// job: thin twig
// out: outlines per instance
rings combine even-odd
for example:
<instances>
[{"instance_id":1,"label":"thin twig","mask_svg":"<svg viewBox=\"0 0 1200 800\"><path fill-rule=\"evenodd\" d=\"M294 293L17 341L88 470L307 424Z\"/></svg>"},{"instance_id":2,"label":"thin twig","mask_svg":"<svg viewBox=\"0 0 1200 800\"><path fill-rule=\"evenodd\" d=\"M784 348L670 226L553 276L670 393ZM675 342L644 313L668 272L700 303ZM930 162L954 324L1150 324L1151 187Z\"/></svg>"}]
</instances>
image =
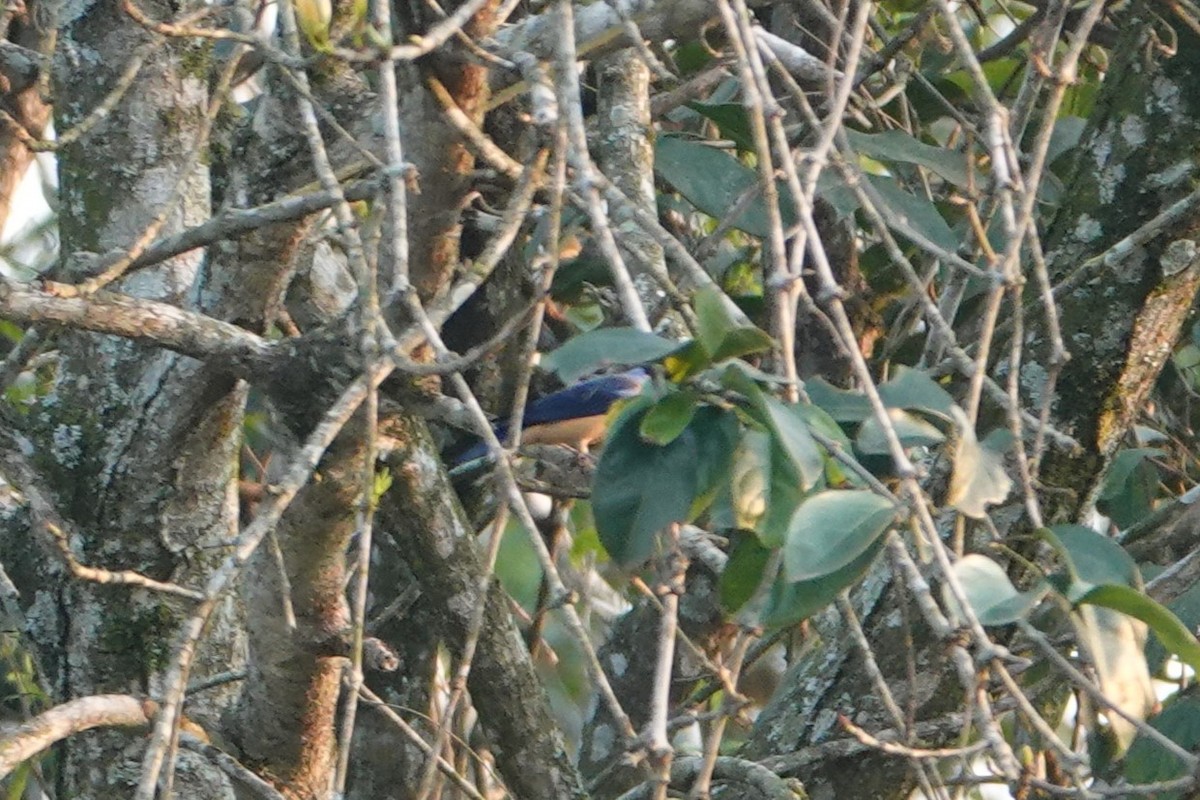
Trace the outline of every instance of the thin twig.
<instances>
[{"instance_id":1,"label":"thin twig","mask_svg":"<svg viewBox=\"0 0 1200 800\"><path fill-rule=\"evenodd\" d=\"M447 761L413 728L384 701L367 687L362 685L359 697L386 717L419 749L428 757L433 758L437 768L452 781L459 790L472 800L485 800L482 794L462 775L456 770L455 766Z\"/></svg>"},{"instance_id":2,"label":"thin twig","mask_svg":"<svg viewBox=\"0 0 1200 800\"><path fill-rule=\"evenodd\" d=\"M589 154L580 98L580 88L576 65L577 58L574 35L574 12L570 0L560 0L555 6L560 33L555 62L557 73L556 87L559 94L559 110L567 118L570 144L568 158L575 172L577 189L585 199L585 207L592 225L592 232L608 264L624 314L632 327L649 332L651 328L646 312L609 224L595 174L596 170Z\"/></svg>"}]
</instances>

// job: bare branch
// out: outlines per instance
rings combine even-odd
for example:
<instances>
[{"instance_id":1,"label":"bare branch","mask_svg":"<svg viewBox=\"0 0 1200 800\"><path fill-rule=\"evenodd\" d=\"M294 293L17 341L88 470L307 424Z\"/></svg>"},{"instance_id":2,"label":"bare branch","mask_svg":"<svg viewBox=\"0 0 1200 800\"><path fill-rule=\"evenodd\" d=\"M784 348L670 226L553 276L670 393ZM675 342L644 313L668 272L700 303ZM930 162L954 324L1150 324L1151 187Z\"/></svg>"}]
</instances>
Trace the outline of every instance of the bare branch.
<instances>
[{"instance_id":1,"label":"bare branch","mask_svg":"<svg viewBox=\"0 0 1200 800\"><path fill-rule=\"evenodd\" d=\"M60 741L77 733L100 727L144 727L152 722L157 712L157 705L152 701L131 696L111 694L79 698L59 705L25 722L7 729L0 728L0 779L4 778L20 764Z\"/></svg>"},{"instance_id":2,"label":"bare branch","mask_svg":"<svg viewBox=\"0 0 1200 800\"><path fill-rule=\"evenodd\" d=\"M234 374L247 376L266 365L274 347L263 338L235 325L165 303L101 291L88 298L77 296L74 286L46 281L43 290L0 281L0 317L22 324L58 323L82 330L110 334L150 344L159 345L202 360L218 359Z\"/></svg>"}]
</instances>

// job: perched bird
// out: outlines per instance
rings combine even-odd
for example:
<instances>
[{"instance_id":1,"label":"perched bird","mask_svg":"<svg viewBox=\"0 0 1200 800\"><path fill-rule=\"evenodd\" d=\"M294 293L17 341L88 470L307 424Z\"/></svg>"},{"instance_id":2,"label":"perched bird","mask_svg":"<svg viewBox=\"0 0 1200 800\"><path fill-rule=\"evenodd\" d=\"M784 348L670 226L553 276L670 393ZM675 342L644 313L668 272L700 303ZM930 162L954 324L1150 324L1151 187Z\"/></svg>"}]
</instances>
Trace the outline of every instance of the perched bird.
<instances>
[{"instance_id":1,"label":"perched bird","mask_svg":"<svg viewBox=\"0 0 1200 800\"><path fill-rule=\"evenodd\" d=\"M640 367L619 374L603 376L581 382L535 400L528 405L523 416L522 442L526 444L564 444L586 453L588 446L603 438L606 414L613 404L619 400L637 395L648 378L647 372ZM459 465L479 458L487 454L486 443L479 442L460 455L455 461ZM509 432L507 422L499 422L492 427L502 442Z\"/></svg>"}]
</instances>

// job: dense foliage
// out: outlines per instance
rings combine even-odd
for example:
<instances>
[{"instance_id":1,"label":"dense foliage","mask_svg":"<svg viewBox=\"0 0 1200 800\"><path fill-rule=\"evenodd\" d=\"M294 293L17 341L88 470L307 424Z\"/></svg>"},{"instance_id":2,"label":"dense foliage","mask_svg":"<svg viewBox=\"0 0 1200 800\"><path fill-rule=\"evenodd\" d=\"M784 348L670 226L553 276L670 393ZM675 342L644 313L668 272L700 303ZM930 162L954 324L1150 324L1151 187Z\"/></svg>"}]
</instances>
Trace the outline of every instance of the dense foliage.
<instances>
[{"instance_id":1,"label":"dense foliage","mask_svg":"<svg viewBox=\"0 0 1200 800\"><path fill-rule=\"evenodd\" d=\"M3 336L0 547L1 775L9 797L139 797L792 797L1191 796L1200 775L1191 677L1200 664L1194 439L1200 344L1192 309L1200 282L1200 14L1191 3L811 2L719 0L193 3L23 0L0 11L0 332ZM581 380L636 368L640 389L604 396L569 392ZM603 411L605 434L548 431Z\"/></svg>"}]
</instances>

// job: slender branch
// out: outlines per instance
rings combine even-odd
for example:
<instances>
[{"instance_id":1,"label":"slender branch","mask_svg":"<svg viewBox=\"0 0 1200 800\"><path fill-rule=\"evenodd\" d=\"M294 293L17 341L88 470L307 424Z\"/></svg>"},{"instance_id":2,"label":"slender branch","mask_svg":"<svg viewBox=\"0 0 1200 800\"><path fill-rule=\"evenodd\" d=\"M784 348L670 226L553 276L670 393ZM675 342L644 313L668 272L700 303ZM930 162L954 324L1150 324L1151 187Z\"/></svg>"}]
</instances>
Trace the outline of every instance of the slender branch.
<instances>
[{"instance_id":1,"label":"slender branch","mask_svg":"<svg viewBox=\"0 0 1200 800\"><path fill-rule=\"evenodd\" d=\"M260 777L231 755L217 747L191 736L180 737L182 746L207 758L219 767L223 772L262 800L288 800L267 781Z\"/></svg>"},{"instance_id":2,"label":"slender branch","mask_svg":"<svg viewBox=\"0 0 1200 800\"><path fill-rule=\"evenodd\" d=\"M21 324L58 323L82 330L119 336L137 341L162 346L199 359L218 359L233 373L241 377L248 376L267 366L274 349L273 345L261 337L235 325L165 303L106 292L99 292L87 298L75 296L74 286L43 281L44 290L0 281L0 317Z\"/></svg>"},{"instance_id":3,"label":"slender branch","mask_svg":"<svg viewBox=\"0 0 1200 800\"><path fill-rule=\"evenodd\" d=\"M662 596L658 641L658 652L651 697L651 711L645 736L650 759L659 772L655 795L656 800L666 800L674 752L667 734L667 727L672 680L675 661L675 647L680 597L684 591L688 561L681 551L679 543L679 523L671 525L671 544L665 567L667 579L659 589Z\"/></svg>"},{"instance_id":4,"label":"slender branch","mask_svg":"<svg viewBox=\"0 0 1200 800\"><path fill-rule=\"evenodd\" d=\"M171 236L156 241L146 247L129 265L130 271L153 265L194 249L236 238L271 224L302 219L312 214L332 207L339 199L332 191L318 191L290 196L255 208L230 210L203 223ZM351 202L370 199L378 193L380 184L372 179L346 184L342 194ZM108 258L103 258L92 268L97 271L109 267Z\"/></svg>"},{"instance_id":5,"label":"slender branch","mask_svg":"<svg viewBox=\"0 0 1200 800\"><path fill-rule=\"evenodd\" d=\"M144 727L152 722L157 712L156 704L152 701L127 695L108 694L80 698L61 704L31 719L5 730L0 737L0 781L20 764L60 741L80 732L100 727Z\"/></svg>"},{"instance_id":6,"label":"slender branch","mask_svg":"<svg viewBox=\"0 0 1200 800\"><path fill-rule=\"evenodd\" d=\"M560 112L566 115L569 141L568 159L575 173L576 185L585 202L585 208L592 224L592 231L608 264L624 314L632 326L644 331L651 329L646 312L612 231L595 176L596 170L589 153L583 120L579 81L576 64L577 58L574 35L574 10L569 0L561 0L555 6L560 27L559 47L556 52L555 64L557 72L556 81Z\"/></svg>"},{"instance_id":7,"label":"slender branch","mask_svg":"<svg viewBox=\"0 0 1200 800\"><path fill-rule=\"evenodd\" d=\"M441 756L425 738L401 717L384 701L367 687L363 686L360 690L360 698L388 718L403 734L411 742L427 756L432 758L438 769L451 780L460 791L473 800L485 800L478 790L456 770L455 766Z\"/></svg>"}]
</instances>

